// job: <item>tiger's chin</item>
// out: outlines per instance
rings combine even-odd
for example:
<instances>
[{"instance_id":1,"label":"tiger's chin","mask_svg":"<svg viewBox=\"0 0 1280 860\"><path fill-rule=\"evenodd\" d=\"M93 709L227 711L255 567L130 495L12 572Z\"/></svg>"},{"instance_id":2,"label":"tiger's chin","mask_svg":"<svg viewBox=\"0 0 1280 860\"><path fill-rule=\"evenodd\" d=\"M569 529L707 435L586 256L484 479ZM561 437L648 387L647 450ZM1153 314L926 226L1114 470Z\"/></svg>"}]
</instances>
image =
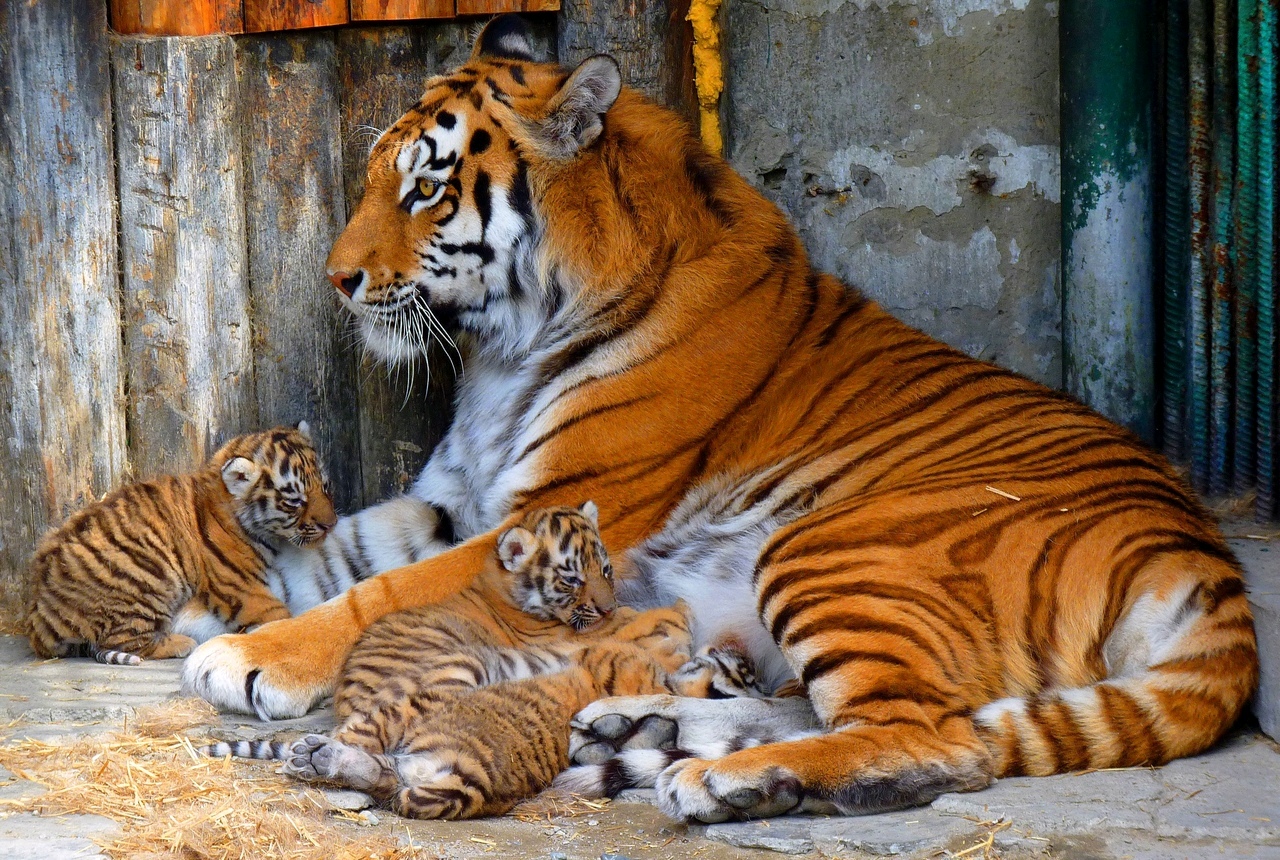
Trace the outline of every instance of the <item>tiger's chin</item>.
<instances>
[{"instance_id":1,"label":"tiger's chin","mask_svg":"<svg viewBox=\"0 0 1280 860\"><path fill-rule=\"evenodd\" d=\"M392 367L411 364L424 356L426 346L422 341L406 336L408 329L401 329L393 322L359 315L358 320L361 338L366 349L380 361Z\"/></svg>"}]
</instances>

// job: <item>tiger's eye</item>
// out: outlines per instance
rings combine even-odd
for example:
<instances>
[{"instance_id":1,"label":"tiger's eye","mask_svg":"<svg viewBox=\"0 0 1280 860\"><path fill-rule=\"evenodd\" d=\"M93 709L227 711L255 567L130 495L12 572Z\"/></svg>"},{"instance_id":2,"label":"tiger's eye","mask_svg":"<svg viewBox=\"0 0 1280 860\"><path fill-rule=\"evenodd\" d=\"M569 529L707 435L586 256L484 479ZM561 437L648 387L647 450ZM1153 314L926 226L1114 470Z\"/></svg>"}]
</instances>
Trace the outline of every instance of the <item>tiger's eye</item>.
<instances>
[{"instance_id":1,"label":"tiger's eye","mask_svg":"<svg viewBox=\"0 0 1280 860\"><path fill-rule=\"evenodd\" d=\"M440 184L435 180L429 177L419 177L417 184L418 192L425 198L429 198L436 193Z\"/></svg>"}]
</instances>

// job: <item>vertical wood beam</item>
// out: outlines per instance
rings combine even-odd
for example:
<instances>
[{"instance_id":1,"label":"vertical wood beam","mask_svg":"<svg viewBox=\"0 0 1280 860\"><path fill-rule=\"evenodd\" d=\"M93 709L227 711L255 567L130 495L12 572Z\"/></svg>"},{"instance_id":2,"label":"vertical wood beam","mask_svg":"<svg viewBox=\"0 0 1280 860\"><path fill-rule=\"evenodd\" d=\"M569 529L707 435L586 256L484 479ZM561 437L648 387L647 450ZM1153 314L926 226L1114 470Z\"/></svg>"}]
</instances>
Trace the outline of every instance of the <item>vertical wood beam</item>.
<instances>
[{"instance_id":1,"label":"vertical wood beam","mask_svg":"<svg viewBox=\"0 0 1280 860\"><path fill-rule=\"evenodd\" d=\"M0 0L0 117L0 245L0 459L0 602L20 606L28 559L41 532L122 479L127 471L118 290L108 31L105 6L66 0Z\"/></svg>"},{"instance_id":2,"label":"vertical wood beam","mask_svg":"<svg viewBox=\"0 0 1280 860\"><path fill-rule=\"evenodd\" d=\"M299 34L283 36L246 37L238 41L241 79L241 110L247 180L245 188L257 410L262 427L307 420L327 465L339 509L354 510L362 506L357 385L358 350L349 342L344 346L343 325L334 290L324 276L324 264L331 245L345 222L336 53L334 34Z\"/></svg>"},{"instance_id":3,"label":"vertical wood beam","mask_svg":"<svg viewBox=\"0 0 1280 860\"><path fill-rule=\"evenodd\" d=\"M120 199L125 345L128 368L130 451L140 476L188 470L202 463L225 438L258 426L253 376L243 193L244 187L233 39L229 37L120 40L113 52Z\"/></svg>"},{"instance_id":4,"label":"vertical wood beam","mask_svg":"<svg viewBox=\"0 0 1280 860\"><path fill-rule=\"evenodd\" d=\"M380 129L388 127L421 96L427 77L466 60L470 47L466 26L452 22L426 27L341 30L337 35L339 73L341 89L340 117L347 213L353 212L363 191L367 154ZM370 504L409 487L447 427L451 412L453 373L447 361L436 355L431 362L429 384L426 366L417 367L411 381L407 369L390 370L366 356L359 364L360 447L365 504Z\"/></svg>"}]
</instances>

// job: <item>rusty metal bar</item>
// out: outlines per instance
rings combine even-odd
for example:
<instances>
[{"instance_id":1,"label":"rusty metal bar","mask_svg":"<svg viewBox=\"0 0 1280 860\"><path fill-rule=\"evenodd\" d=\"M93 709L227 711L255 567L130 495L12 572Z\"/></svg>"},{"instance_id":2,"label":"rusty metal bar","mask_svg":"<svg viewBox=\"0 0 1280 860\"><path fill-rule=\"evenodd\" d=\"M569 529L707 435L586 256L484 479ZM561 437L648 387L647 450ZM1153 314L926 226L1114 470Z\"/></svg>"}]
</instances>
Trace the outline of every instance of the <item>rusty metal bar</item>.
<instances>
[{"instance_id":1,"label":"rusty metal bar","mask_svg":"<svg viewBox=\"0 0 1280 860\"><path fill-rule=\"evenodd\" d=\"M1186 450L1185 432L1187 385L1187 306L1189 241L1188 176L1187 21L1185 4L1171 1L1166 8L1165 80L1164 242L1163 373L1163 447L1167 456L1181 460Z\"/></svg>"},{"instance_id":2,"label":"rusty metal bar","mask_svg":"<svg viewBox=\"0 0 1280 860\"><path fill-rule=\"evenodd\" d=\"M1237 16L1237 111L1234 245L1232 251L1236 284L1233 318L1234 340L1234 377L1233 490L1239 494L1252 489L1255 483L1256 363L1256 314L1257 268L1254 247L1256 243L1257 195L1258 19L1257 0L1240 0Z\"/></svg>"},{"instance_id":3,"label":"rusty metal bar","mask_svg":"<svg viewBox=\"0 0 1280 860\"><path fill-rule=\"evenodd\" d=\"M1210 201L1209 192L1211 151L1209 101L1209 38L1210 18L1207 0L1188 0L1189 147L1188 151L1190 212L1188 331L1188 360L1190 367L1190 407L1188 411L1188 436L1192 481L1199 490L1207 489L1209 484L1209 342L1208 309L1210 262L1209 257Z\"/></svg>"},{"instance_id":4,"label":"rusty metal bar","mask_svg":"<svg viewBox=\"0 0 1280 860\"><path fill-rule=\"evenodd\" d=\"M1229 372L1231 361L1231 320L1233 281L1231 264L1234 140L1235 123L1233 82L1235 67L1231 60L1234 29L1232 22L1233 0L1215 0L1213 17L1212 108L1212 177L1210 299L1211 336L1210 347L1211 402L1210 409L1209 493L1225 494L1229 487L1229 467L1231 399Z\"/></svg>"},{"instance_id":5,"label":"rusty metal bar","mask_svg":"<svg viewBox=\"0 0 1280 860\"><path fill-rule=\"evenodd\" d=\"M1280 51L1280 0L1259 0L1258 205L1256 256L1257 262L1258 308L1257 347L1258 368L1257 377L1257 513L1260 518L1271 518L1275 513L1275 476L1274 472L1276 357L1275 297L1275 213L1280 200L1275 187L1276 171L1277 119L1277 55Z\"/></svg>"}]
</instances>

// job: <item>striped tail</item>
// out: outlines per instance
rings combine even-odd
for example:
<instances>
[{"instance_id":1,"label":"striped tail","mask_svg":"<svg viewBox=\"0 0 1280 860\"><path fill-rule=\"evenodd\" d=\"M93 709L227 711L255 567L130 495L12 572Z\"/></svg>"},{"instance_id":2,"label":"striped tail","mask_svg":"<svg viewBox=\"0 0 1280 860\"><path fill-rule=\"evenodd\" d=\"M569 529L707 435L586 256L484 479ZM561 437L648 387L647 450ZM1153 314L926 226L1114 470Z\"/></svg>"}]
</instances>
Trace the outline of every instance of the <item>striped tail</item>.
<instances>
[{"instance_id":1,"label":"striped tail","mask_svg":"<svg viewBox=\"0 0 1280 860\"><path fill-rule=\"evenodd\" d=\"M143 661L140 656L126 651L99 648L94 642L81 645L76 656L91 657L98 663L110 665L121 665L136 666L141 665Z\"/></svg>"},{"instance_id":2,"label":"striped tail","mask_svg":"<svg viewBox=\"0 0 1280 860\"><path fill-rule=\"evenodd\" d=\"M654 788L661 773L674 762L690 757L691 753L677 749L665 750L657 749L630 749L621 751L603 763L574 766L560 773L552 783L552 788L585 797L615 797L624 790L636 788Z\"/></svg>"},{"instance_id":3,"label":"striped tail","mask_svg":"<svg viewBox=\"0 0 1280 860\"><path fill-rule=\"evenodd\" d=\"M979 709L973 718L978 732L994 756L997 776L1045 775L1074 770L1160 764L1206 750L1233 724L1256 687L1258 667L1255 633L1241 578L1234 571L1215 581L1192 583L1158 597L1151 591L1137 599L1104 644L1102 652L1110 677L1085 687L1047 690L1031 697L1000 699Z\"/></svg>"},{"instance_id":4,"label":"striped tail","mask_svg":"<svg viewBox=\"0 0 1280 860\"><path fill-rule=\"evenodd\" d=\"M219 742L202 747L198 750L204 755L219 758L230 756L235 758L265 760L288 760L293 741L238 741L236 742Z\"/></svg>"}]
</instances>

